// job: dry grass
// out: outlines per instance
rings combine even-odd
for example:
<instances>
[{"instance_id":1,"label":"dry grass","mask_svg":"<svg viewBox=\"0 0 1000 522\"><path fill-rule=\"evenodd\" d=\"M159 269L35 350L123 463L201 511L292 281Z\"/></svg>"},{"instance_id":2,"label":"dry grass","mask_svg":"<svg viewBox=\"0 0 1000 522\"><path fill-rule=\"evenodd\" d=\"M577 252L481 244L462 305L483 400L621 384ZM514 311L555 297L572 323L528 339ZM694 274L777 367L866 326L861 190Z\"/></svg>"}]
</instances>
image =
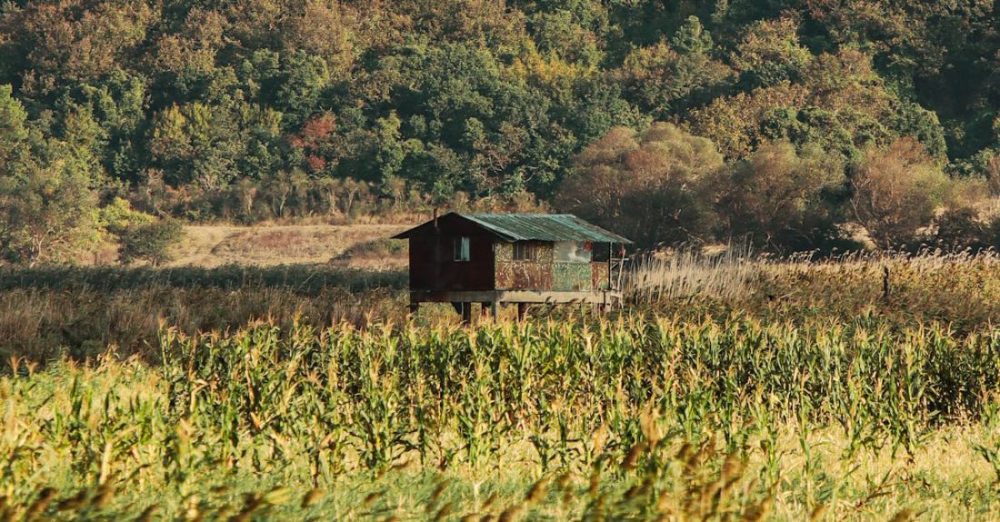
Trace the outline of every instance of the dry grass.
<instances>
[{"instance_id":1,"label":"dry grass","mask_svg":"<svg viewBox=\"0 0 1000 522\"><path fill-rule=\"evenodd\" d=\"M634 303L643 304L667 300L690 299L697 297L733 301L744 297L752 292L755 283L760 277L764 262L754 258L750 249L742 247L729 247L713 253L692 249L684 249L641 258L636 264L626 280L625 292Z\"/></svg>"},{"instance_id":2,"label":"dry grass","mask_svg":"<svg viewBox=\"0 0 1000 522\"><path fill-rule=\"evenodd\" d=\"M350 225L279 225L246 227L217 225L185 227L185 237L174 253L175 259L169 266L186 266L213 267L232 264L266 266L289 264L303 264L326 263L356 245L389 237L406 229L408 225L356 224ZM404 256L394 260L396 266L405 261ZM365 268L374 268L368 262Z\"/></svg>"},{"instance_id":3,"label":"dry grass","mask_svg":"<svg viewBox=\"0 0 1000 522\"><path fill-rule=\"evenodd\" d=\"M676 311L696 315L706 312L737 311L751 316L783 321L820 317L833 321L848 321L860 316L884 319L900 325L927 323L946 324L957 331L968 333L981 330L1000 320L1000 255L991 252L948 254L929 252L914 256L903 254L852 254L818 260L802 257L782 260L752 257L743 252L731 250L713 254L685 251L649 259L639 263L627 282L627 295L634 306L661 311Z\"/></svg>"},{"instance_id":4,"label":"dry grass","mask_svg":"<svg viewBox=\"0 0 1000 522\"><path fill-rule=\"evenodd\" d=\"M339 266L372 270L380 270L393 269L406 271L408 264L408 241L400 240L381 238L356 244L348 248L330 261L335 265Z\"/></svg>"},{"instance_id":5,"label":"dry grass","mask_svg":"<svg viewBox=\"0 0 1000 522\"><path fill-rule=\"evenodd\" d=\"M320 327L346 322L363 325L371 321L398 321L405 317L405 272L375 272L341 268L327 264L271 267L166 268L98 268L0 269L0 359L15 355L40 362L66 355L79 360L96 357L113 345L119 356L139 355L148 360L158 357L157 336L161 320L192 334L201 331L224 331L257 319L267 319L286 326L298 320Z\"/></svg>"},{"instance_id":6,"label":"dry grass","mask_svg":"<svg viewBox=\"0 0 1000 522\"><path fill-rule=\"evenodd\" d=\"M917 256L896 255L856 254L819 261L800 260L762 265L761 277L753 293L742 300L740 307L776 318L822 315L832 320L847 320L859 316L890 318L896 323L905 324L937 322L963 332L971 332L987 327L1000 319L1000 256L990 252L976 255L928 253Z\"/></svg>"},{"instance_id":7,"label":"dry grass","mask_svg":"<svg viewBox=\"0 0 1000 522\"><path fill-rule=\"evenodd\" d=\"M406 315L405 270L387 270L383 259L403 258L405 250L381 240L357 244L328 264L262 268L247 267L138 269L105 268L0 270L0 354L18 354L42 361L65 353L81 359L102 352L108 344L118 345L121 354L148 353L155 340L157 326L161 318L189 333L237 328L250 320L270 318L286 326L296 317L320 328L342 321L363 325L373 321L403 321ZM756 260L739 253L707 255L684 252L642 264L629 281L630 309L697 316L706 313L739 313L768 320L797 321L821 316L830 321L848 321L860 316L877 318L899 325L939 323L965 334L980 331L1000 318L1000 259L996 256L929 255L913 258L898 256L854 256L820 262ZM421 307L420 320L446 323L456 317L448 305ZM572 314L575 309L538 307L531 313L562 318ZM886 298L883 289L885 270L889 269L890 295Z\"/></svg>"}]
</instances>

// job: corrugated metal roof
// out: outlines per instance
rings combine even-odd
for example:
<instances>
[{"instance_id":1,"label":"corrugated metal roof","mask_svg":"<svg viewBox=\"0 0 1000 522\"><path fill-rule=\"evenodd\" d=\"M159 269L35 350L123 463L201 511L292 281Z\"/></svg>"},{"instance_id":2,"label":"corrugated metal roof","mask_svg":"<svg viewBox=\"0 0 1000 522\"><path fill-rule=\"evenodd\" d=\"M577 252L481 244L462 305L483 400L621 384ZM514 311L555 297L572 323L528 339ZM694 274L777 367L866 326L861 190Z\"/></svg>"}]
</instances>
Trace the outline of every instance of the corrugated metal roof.
<instances>
[{"instance_id":1,"label":"corrugated metal roof","mask_svg":"<svg viewBox=\"0 0 1000 522\"><path fill-rule=\"evenodd\" d=\"M541 241L587 241L609 243L631 244L630 240L589 223L571 214L505 214L458 214L459 216L472 221L506 239L512 241L534 240Z\"/></svg>"}]
</instances>

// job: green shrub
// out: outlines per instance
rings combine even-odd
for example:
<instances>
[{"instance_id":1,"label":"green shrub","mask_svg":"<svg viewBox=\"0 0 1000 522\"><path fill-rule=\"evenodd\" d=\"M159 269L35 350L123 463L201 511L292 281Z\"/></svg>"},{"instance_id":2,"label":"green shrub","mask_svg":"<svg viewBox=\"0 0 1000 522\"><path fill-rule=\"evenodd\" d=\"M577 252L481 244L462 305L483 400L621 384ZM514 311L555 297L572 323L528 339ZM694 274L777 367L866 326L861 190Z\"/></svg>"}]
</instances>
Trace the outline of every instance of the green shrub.
<instances>
[{"instance_id":1,"label":"green shrub","mask_svg":"<svg viewBox=\"0 0 1000 522\"><path fill-rule=\"evenodd\" d=\"M170 248L181 240L183 233L183 227L179 221L172 219L167 219L148 223L129 224L119 235L119 259L124 265L137 261L147 261L154 265L160 265L171 260Z\"/></svg>"}]
</instances>

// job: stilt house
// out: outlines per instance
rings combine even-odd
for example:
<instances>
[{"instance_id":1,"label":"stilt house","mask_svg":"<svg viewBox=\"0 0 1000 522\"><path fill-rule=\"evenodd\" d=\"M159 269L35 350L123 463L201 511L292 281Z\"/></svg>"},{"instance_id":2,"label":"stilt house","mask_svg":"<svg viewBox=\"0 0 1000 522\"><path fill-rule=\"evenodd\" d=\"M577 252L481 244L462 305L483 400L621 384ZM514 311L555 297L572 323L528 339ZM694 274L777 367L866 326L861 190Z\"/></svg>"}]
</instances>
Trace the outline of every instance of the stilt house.
<instances>
[{"instance_id":1,"label":"stilt house","mask_svg":"<svg viewBox=\"0 0 1000 522\"><path fill-rule=\"evenodd\" d=\"M621 276L624 246L632 243L627 239L568 214L461 214L452 212L395 236L409 241L410 304L413 311L423 302L450 302L467 322L471 317L471 303L481 303L484 313L491 310L495 315L498 304L517 303L519 315L523 315L526 305L532 303L590 303L603 308L621 301Z\"/></svg>"}]
</instances>

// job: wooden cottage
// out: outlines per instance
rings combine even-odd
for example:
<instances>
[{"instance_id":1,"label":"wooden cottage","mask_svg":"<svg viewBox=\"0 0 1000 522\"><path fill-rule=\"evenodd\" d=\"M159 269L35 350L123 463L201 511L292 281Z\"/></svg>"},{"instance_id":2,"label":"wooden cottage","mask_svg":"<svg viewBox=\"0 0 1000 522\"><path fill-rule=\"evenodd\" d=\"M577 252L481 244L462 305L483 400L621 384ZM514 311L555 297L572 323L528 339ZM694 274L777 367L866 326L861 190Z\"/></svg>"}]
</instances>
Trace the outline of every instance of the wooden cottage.
<instances>
[{"instance_id":1,"label":"wooden cottage","mask_svg":"<svg viewBox=\"0 0 1000 522\"><path fill-rule=\"evenodd\" d=\"M498 304L517 303L519 316L523 316L525 308L529 303L589 303L603 307L621 302L620 283L624 245L630 244L630 240L567 214L460 214L455 212L443 215L394 237L409 240L410 304L412 312L423 302L450 302L466 321L471 320L471 303L480 303L484 313L491 310L495 315Z\"/></svg>"}]
</instances>

